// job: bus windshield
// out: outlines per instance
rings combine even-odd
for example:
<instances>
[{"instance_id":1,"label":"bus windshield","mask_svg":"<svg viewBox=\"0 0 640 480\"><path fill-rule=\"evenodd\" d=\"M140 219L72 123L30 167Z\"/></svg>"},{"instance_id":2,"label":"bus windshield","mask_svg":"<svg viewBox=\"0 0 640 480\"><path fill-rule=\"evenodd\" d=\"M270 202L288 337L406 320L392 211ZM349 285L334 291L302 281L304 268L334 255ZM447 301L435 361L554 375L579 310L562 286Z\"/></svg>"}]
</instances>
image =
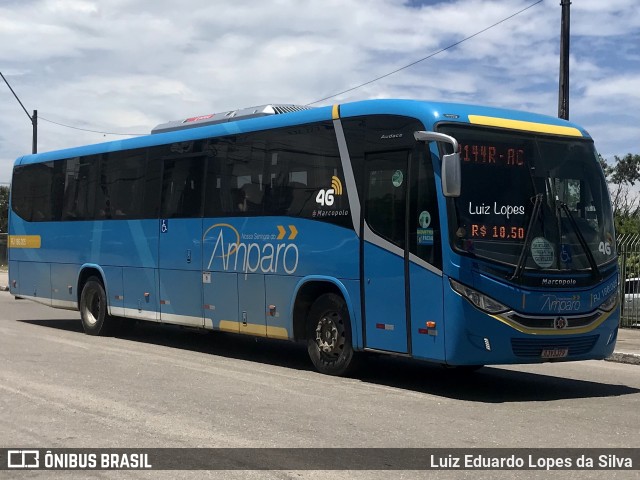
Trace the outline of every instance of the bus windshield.
<instances>
[{"instance_id":1,"label":"bus windshield","mask_svg":"<svg viewBox=\"0 0 640 480\"><path fill-rule=\"evenodd\" d=\"M554 137L523 133L510 133L485 128L454 126L449 125L438 130L456 138L460 145L462 169L462 194L452 200L454 213L450 226L450 237L454 248L462 253L515 267L525 272L542 270L560 273L587 270L597 273L598 267L615 259L615 249L613 219L607 188L592 141L564 137Z\"/></svg>"}]
</instances>

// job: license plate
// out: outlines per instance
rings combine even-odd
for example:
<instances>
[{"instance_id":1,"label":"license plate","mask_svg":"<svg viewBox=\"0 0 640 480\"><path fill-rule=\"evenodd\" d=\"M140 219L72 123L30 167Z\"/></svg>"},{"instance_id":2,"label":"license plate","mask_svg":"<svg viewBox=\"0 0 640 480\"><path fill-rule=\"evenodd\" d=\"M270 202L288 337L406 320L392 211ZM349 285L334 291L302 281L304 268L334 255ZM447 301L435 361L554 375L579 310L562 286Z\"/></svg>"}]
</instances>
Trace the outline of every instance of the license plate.
<instances>
[{"instance_id":1,"label":"license plate","mask_svg":"<svg viewBox=\"0 0 640 480\"><path fill-rule=\"evenodd\" d=\"M562 348L547 348L542 350L541 357L546 359L550 359L563 358L568 356L568 350L567 346Z\"/></svg>"}]
</instances>

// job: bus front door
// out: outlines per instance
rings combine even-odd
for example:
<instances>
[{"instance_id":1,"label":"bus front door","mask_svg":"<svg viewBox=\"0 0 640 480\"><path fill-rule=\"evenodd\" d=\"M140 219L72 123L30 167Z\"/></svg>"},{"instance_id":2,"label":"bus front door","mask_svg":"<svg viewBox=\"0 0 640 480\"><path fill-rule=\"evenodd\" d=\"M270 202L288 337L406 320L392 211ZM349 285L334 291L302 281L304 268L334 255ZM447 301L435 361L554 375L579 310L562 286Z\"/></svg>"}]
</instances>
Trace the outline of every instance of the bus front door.
<instances>
[{"instance_id":1,"label":"bus front door","mask_svg":"<svg viewBox=\"0 0 640 480\"><path fill-rule=\"evenodd\" d=\"M365 156L366 181L364 206L363 247L364 267L363 284L365 309L364 344L366 348L408 354L420 358L437 361L444 359L444 336L442 290L442 260L438 206L432 158L421 143L412 150L378 152Z\"/></svg>"},{"instance_id":2,"label":"bus front door","mask_svg":"<svg viewBox=\"0 0 640 480\"><path fill-rule=\"evenodd\" d=\"M404 255L406 239L405 227L407 196L407 168L410 151L402 151L376 152L365 156L365 183L363 247L364 265L363 277L365 314L364 341L366 348L401 353L408 353L408 343L406 307L406 293L407 281Z\"/></svg>"}]
</instances>

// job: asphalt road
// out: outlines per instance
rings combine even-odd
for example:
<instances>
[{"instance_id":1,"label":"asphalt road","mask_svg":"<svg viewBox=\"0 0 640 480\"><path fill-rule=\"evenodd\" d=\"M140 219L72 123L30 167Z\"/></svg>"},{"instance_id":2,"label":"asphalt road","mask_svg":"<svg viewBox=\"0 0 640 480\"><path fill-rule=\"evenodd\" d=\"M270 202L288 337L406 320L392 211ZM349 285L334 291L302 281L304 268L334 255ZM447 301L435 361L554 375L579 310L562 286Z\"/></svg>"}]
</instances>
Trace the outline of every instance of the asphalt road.
<instances>
[{"instance_id":1,"label":"asphalt road","mask_svg":"<svg viewBox=\"0 0 640 480\"><path fill-rule=\"evenodd\" d=\"M356 378L334 378L313 371L304 347L291 343L186 330L174 327L146 324L124 337L92 337L83 334L77 312L55 310L1 293L0 303L0 446L49 448L74 447L446 447L565 447L588 448L640 447L640 370L637 366L601 361L487 368L468 376L460 376L439 367L385 357L372 357ZM546 472L361 472L331 472L330 478L424 478L429 475L444 478L549 478ZM31 472L28 478L78 478L177 478L176 472ZM269 472L186 472L179 477L202 478L204 474L219 478L328 478L322 471ZM604 472L554 472L556 478L602 478ZM630 478L630 472L606 472L607 478Z\"/></svg>"}]
</instances>

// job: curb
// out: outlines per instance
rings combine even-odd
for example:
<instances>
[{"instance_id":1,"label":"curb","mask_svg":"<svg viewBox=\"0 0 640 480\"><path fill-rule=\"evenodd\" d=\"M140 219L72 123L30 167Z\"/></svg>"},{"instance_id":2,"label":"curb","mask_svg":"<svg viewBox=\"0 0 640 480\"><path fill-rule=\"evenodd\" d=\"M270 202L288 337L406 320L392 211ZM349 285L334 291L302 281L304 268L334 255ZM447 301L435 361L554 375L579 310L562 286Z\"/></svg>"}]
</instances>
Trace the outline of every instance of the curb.
<instances>
[{"instance_id":1,"label":"curb","mask_svg":"<svg viewBox=\"0 0 640 480\"><path fill-rule=\"evenodd\" d=\"M614 352L613 354L605 359L605 361L609 361L613 362L631 364L636 365L640 365L640 355L631 353Z\"/></svg>"}]
</instances>

